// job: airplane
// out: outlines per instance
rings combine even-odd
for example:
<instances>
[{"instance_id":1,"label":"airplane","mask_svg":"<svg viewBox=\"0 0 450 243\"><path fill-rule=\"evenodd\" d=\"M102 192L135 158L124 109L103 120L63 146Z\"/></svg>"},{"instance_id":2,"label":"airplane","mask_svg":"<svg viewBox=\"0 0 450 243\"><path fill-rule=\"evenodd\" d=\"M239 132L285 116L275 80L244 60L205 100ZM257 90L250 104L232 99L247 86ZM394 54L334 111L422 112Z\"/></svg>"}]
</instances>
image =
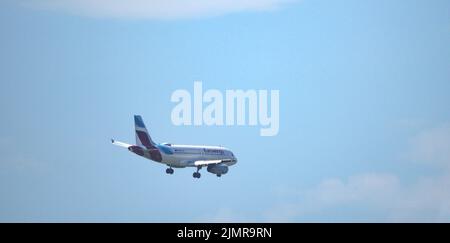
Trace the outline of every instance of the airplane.
<instances>
[{"instance_id":1,"label":"airplane","mask_svg":"<svg viewBox=\"0 0 450 243\"><path fill-rule=\"evenodd\" d=\"M141 116L135 114L134 118L136 142L137 144L133 145L111 139L112 144L126 148L130 151L142 157L167 165L169 168L165 169L167 174L173 174L174 172L173 168L195 167L197 170L193 173L193 177L197 179L201 177L200 170L203 167L207 167L207 171L214 174L218 177L220 177L228 172L228 167L236 164L238 160L230 150L224 147L216 146L180 145L176 145L168 143L155 143L150 136Z\"/></svg>"}]
</instances>

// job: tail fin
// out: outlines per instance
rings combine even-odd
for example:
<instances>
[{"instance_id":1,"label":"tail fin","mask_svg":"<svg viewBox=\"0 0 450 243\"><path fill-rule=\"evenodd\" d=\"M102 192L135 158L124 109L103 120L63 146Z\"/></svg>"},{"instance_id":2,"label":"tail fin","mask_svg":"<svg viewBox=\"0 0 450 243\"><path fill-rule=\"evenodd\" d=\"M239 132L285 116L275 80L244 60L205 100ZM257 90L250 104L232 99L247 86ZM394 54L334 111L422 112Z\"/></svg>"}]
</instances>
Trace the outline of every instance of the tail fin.
<instances>
[{"instance_id":1,"label":"tail fin","mask_svg":"<svg viewBox=\"0 0 450 243\"><path fill-rule=\"evenodd\" d=\"M134 118L135 127L136 139L136 144L140 146L142 146L148 149L155 148L155 144L151 138L147 130L143 121L142 117L138 115L135 115Z\"/></svg>"}]
</instances>

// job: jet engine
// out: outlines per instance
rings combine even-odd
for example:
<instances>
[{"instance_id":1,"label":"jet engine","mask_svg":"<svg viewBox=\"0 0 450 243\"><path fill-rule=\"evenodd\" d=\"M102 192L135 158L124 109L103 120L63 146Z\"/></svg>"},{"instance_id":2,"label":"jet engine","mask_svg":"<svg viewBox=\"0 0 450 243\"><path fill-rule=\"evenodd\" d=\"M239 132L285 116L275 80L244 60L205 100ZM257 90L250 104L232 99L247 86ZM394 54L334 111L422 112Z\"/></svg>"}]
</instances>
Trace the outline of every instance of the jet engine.
<instances>
[{"instance_id":1,"label":"jet engine","mask_svg":"<svg viewBox=\"0 0 450 243\"><path fill-rule=\"evenodd\" d=\"M220 164L215 164L217 165L210 165L207 167L207 171L211 173L215 174L219 176L227 173L228 171L228 166Z\"/></svg>"}]
</instances>

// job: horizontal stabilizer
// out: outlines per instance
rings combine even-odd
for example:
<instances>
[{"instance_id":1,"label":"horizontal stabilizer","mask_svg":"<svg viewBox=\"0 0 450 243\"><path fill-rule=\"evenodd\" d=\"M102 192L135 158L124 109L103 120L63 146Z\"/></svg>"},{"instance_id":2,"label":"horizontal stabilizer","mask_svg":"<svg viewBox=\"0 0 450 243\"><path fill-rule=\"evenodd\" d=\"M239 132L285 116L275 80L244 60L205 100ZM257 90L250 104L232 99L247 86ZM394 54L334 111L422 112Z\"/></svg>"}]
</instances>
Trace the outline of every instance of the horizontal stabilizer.
<instances>
[{"instance_id":1,"label":"horizontal stabilizer","mask_svg":"<svg viewBox=\"0 0 450 243\"><path fill-rule=\"evenodd\" d=\"M117 146L123 147L128 149L131 145L132 147L132 145L124 143L125 142L116 141L113 139L111 139L112 144L116 145Z\"/></svg>"}]
</instances>

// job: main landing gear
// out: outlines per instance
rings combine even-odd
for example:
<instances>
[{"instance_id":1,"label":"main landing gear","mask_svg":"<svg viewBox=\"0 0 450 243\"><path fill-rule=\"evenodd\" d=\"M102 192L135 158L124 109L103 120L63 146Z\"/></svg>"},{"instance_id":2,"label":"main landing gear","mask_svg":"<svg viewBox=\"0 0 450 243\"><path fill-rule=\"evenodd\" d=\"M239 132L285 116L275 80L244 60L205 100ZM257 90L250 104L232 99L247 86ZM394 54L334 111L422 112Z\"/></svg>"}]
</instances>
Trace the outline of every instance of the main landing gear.
<instances>
[{"instance_id":1,"label":"main landing gear","mask_svg":"<svg viewBox=\"0 0 450 243\"><path fill-rule=\"evenodd\" d=\"M199 179L201 177L201 173L200 175L199 171L201 168L201 166L198 166L197 168L197 172L195 172L193 173L193 177Z\"/></svg>"},{"instance_id":2,"label":"main landing gear","mask_svg":"<svg viewBox=\"0 0 450 243\"><path fill-rule=\"evenodd\" d=\"M173 174L174 172L174 170L170 167L171 168L167 168L166 171L167 174Z\"/></svg>"}]
</instances>

